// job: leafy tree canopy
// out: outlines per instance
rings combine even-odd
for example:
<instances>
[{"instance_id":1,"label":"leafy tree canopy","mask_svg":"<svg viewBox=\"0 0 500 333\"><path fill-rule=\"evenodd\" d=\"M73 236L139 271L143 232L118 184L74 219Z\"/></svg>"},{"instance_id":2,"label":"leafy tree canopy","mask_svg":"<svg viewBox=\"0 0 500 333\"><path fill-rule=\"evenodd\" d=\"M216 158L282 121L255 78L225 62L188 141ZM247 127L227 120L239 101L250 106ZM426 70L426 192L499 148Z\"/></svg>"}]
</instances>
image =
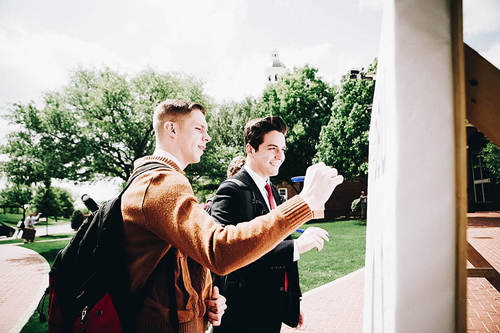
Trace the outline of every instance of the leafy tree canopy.
<instances>
[{"instance_id":1,"label":"leafy tree canopy","mask_svg":"<svg viewBox=\"0 0 500 333\"><path fill-rule=\"evenodd\" d=\"M327 125L321 131L315 162L321 161L338 169L341 174L348 180L353 180L359 177L367 178L368 168L368 136L371 114L371 105L374 97L375 81L370 81L355 79L349 79L349 74L343 76L341 82L341 86L336 95L330 120ZM368 73L376 73L377 59L369 68Z\"/></svg>"},{"instance_id":2,"label":"leafy tree canopy","mask_svg":"<svg viewBox=\"0 0 500 333\"><path fill-rule=\"evenodd\" d=\"M171 98L185 99L200 103L209 109L211 101L203 92L202 83L191 76L178 73L159 73L151 69L145 70L132 77L106 67L102 69L87 69L79 68L71 73L69 84L58 91L45 94L43 106L38 108L33 102L26 105L14 104L7 118L16 128L8 137L8 143L1 147L1 151L9 156L9 160L2 165L2 169L17 183L27 184L50 181L51 178L78 181L87 181L101 178L118 177L126 181L133 170L133 160L153 152L155 143L152 125L152 113L155 106L161 101Z\"/></svg>"},{"instance_id":3,"label":"leafy tree canopy","mask_svg":"<svg viewBox=\"0 0 500 333\"><path fill-rule=\"evenodd\" d=\"M33 190L25 185L19 184L8 184L0 193L0 205L5 206L23 208L23 219L24 221L27 204L29 204L33 197Z\"/></svg>"},{"instance_id":4,"label":"leafy tree canopy","mask_svg":"<svg viewBox=\"0 0 500 333\"><path fill-rule=\"evenodd\" d=\"M497 184L500 184L500 149L496 145L489 141L488 141L484 147L481 150L478 156L481 160L481 164L489 173L491 181Z\"/></svg>"},{"instance_id":5,"label":"leafy tree canopy","mask_svg":"<svg viewBox=\"0 0 500 333\"><path fill-rule=\"evenodd\" d=\"M286 138L287 149L285 161L281 167L279 175L275 178L275 182L291 182L291 177L304 175L307 168L312 162L313 157L315 156L321 128L328 123L335 94L335 88L330 86L317 75L318 70L307 65L301 68L294 68L292 72L283 75L276 84L269 84L255 107L255 116L263 117L271 115L282 117L289 128Z\"/></svg>"}]
</instances>

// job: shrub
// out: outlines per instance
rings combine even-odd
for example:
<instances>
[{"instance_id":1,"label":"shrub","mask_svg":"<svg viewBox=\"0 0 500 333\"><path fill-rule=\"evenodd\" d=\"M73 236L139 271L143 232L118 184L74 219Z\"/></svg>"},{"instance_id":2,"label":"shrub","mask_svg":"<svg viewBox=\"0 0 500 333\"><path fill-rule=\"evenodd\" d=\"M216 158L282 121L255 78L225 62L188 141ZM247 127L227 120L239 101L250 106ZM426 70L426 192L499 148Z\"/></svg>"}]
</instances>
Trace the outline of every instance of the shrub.
<instances>
[{"instance_id":1,"label":"shrub","mask_svg":"<svg viewBox=\"0 0 500 333\"><path fill-rule=\"evenodd\" d=\"M83 213L79 210L75 210L72 215L71 218L71 228L74 230L78 230L81 225L83 222Z\"/></svg>"}]
</instances>

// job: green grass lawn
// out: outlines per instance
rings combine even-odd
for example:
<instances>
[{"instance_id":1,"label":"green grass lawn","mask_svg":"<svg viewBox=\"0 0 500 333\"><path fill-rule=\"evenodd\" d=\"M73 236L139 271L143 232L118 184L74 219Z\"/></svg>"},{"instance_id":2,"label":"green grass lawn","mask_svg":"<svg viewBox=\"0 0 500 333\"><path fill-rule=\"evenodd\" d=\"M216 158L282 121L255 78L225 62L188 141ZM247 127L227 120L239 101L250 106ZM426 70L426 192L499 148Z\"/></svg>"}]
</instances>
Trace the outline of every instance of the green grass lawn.
<instances>
[{"instance_id":1,"label":"green grass lawn","mask_svg":"<svg viewBox=\"0 0 500 333\"><path fill-rule=\"evenodd\" d=\"M319 252L315 249L305 253L301 254L299 262L300 285L303 293L344 276L365 266L366 232L366 224L360 220L346 220L344 221L318 223L307 223L302 229L312 226L320 227L328 231L331 237L329 242L325 242L324 248ZM292 236L296 239L301 234L295 233Z\"/></svg>"},{"instance_id":2,"label":"green grass lawn","mask_svg":"<svg viewBox=\"0 0 500 333\"><path fill-rule=\"evenodd\" d=\"M73 234L55 234L53 235L48 235L36 236L35 238L35 242L33 243L25 244L28 245L36 245L38 241L51 240L69 238L73 237ZM19 243L19 244L24 242L24 239L20 238L18 239L0 239L0 245L5 244L15 244Z\"/></svg>"},{"instance_id":3,"label":"green grass lawn","mask_svg":"<svg viewBox=\"0 0 500 333\"><path fill-rule=\"evenodd\" d=\"M329 242L325 242L325 245L322 251L318 252L314 249L301 255L299 263L301 289L303 293L344 276L363 267L364 267L365 253L366 224L362 221L358 220L340 221L316 223L309 223L303 226L303 229L313 226L320 227L328 231L331 237ZM68 244L69 239L46 242L38 242L20 245L31 249L41 254L49 263L52 266L55 257L60 250ZM27 323L23 328L22 333L40 333L48 331L47 323L41 324L39 321L39 316L36 310ZM48 302L46 301L44 313L48 316ZM301 235L295 232L292 236L296 238ZM51 236L55 238L61 235Z\"/></svg>"},{"instance_id":4,"label":"green grass lawn","mask_svg":"<svg viewBox=\"0 0 500 333\"><path fill-rule=\"evenodd\" d=\"M16 227L18 222L22 219L23 214L0 214L0 222L4 222L4 223L13 227ZM58 218L57 223L56 221L53 217L49 217L48 220L48 225L60 225L66 223L70 223L70 219L59 217ZM46 222L41 222L40 225L45 225Z\"/></svg>"},{"instance_id":5,"label":"green grass lawn","mask_svg":"<svg viewBox=\"0 0 500 333\"><path fill-rule=\"evenodd\" d=\"M6 223L4 224L8 224L16 226L18 222L18 221L22 219L22 214L0 214L0 221Z\"/></svg>"}]
</instances>

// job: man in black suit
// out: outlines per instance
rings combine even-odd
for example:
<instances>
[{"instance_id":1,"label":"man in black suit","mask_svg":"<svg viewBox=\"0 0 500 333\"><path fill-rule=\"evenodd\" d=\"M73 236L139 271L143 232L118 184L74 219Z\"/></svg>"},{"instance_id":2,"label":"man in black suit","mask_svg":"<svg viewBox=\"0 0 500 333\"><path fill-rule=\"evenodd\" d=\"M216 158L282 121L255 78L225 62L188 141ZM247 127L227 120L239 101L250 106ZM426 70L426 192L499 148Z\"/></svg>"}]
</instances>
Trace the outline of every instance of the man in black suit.
<instances>
[{"instance_id":1,"label":"man in black suit","mask_svg":"<svg viewBox=\"0 0 500 333\"><path fill-rule=\"evenodd\" d=\"M320 251L328 237L327 232L320 228L309 227L296 241L290 235L275 248L255 262L224 277L216 278L216 283L227 300L227 307L220 326L214 328L214 333L229 333L262 332L276 333L280 332L282 321L293 327L302 325L303 317L300 311L300 291L297 261L301 253L306 252L315 247ZM237 179L240 183L229 180L222 183L214 197L211 212L214 220L224 225L235 225L267 213L284 201L274 186L270 184L269 177L277 175L285 157L286 142L285 144L286 125L280 117L268 117L251 120L246 124L244 132L247 161L241 171L231 178ZM253 200L249 200L249 191L253 192ZM254 201L249 211L249 201Z\"/></svg>"}]
</instances>

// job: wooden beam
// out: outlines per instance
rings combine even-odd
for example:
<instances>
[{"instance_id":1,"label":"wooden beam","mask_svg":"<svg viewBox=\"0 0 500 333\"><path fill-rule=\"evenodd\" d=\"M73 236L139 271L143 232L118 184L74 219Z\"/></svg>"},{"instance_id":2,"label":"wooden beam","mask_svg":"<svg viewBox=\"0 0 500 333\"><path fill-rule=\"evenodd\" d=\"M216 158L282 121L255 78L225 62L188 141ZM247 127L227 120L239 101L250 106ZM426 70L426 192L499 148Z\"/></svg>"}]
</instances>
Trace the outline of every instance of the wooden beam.
<instances>
[{"instance_id":1,"label":"wooden beam","mask_svg":"<svg viewBox=\"0 0 500 333\"><path fill-rule=\"evenodd\" d=\"M468 274L466 275L470 278L472 277L481 278L493 278L494 276L493 271L494 273L494 269L490 267L486 267L488 268L468 268L467 271Z\"/></svg>"},{"instance_id":2,"label":"wooden beam","mask_svg":"<svg viewBox=\"0 0 500 333\"><path fill-rule=\"evenodd\" d=\"M468 242L467 243L468 246L467 251L467 260L475 267L491 267L490 263Z\"/></svg>"},{"instance_id":3,"label":"wooden beam","mask_svg":"<svg viewBox=\"0 0 500 333\"><path fill-rule=\"evenodd\" d=\"M466 91L467 107L467 120L486 136L492 142L500 148L500 70L494 66L475 51L464 43L465 65Z\"/></svg>"},{"instance_id":4,"label":"wooden beam","mask_svg":"<svg viewBox=\"0 0 500 333\"><path fill-rule=\"evenodd\" d=\"M455 146L454 151L455 161L455 186L454 190L455 198L455 248L456 252L455 261L455 332L466 332L467 328L467 242L466 234L467 224L467 184L466 129L465 131L466 117L465 84L465 68L463 34L463 19L462 0L450 0L451 27L453 86L454 118L454 134Z\"/></svg>"},{"instance_id":5,"label":"wooden beam","mask_svg":"<svg viewBox=\"0 0 500 333\"><path fill-rule=\"evenodd\" d=\"M471 268L467 269L467 273L468 277L483 277L487 279L492 285L496 290L500 292L500 273L467 241L468 247L467 251L468 253L468 261L476 268Z\"/></svg>"}]
</instances>

